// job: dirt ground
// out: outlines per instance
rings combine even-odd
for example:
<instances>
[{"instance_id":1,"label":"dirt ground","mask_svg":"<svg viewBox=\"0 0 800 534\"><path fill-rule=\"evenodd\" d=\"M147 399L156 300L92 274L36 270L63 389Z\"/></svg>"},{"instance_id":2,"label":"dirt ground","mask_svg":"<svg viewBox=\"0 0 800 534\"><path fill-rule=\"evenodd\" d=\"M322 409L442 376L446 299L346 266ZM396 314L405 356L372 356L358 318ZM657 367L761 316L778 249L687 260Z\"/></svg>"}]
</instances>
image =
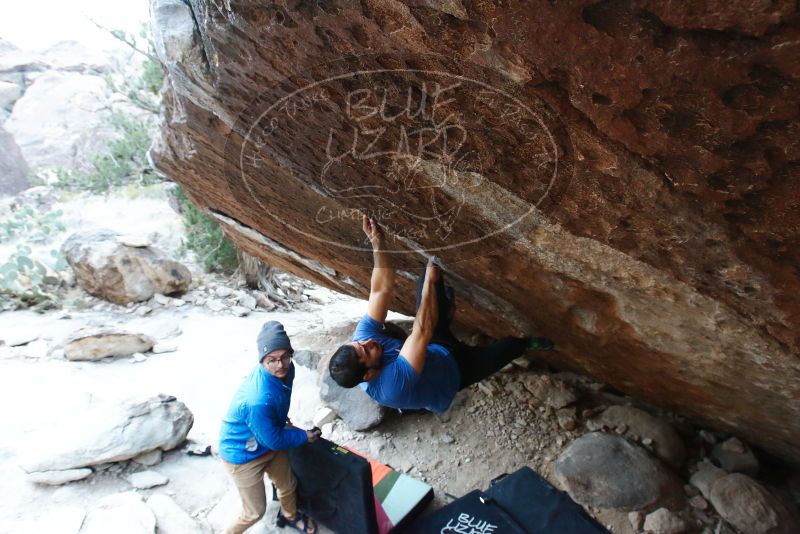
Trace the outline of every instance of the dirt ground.
<instances>
[{"instance_id":1,"label":"dirt ground","mask_svg":"<svg viewBox=\"0 0 800 534\"><path fill-rule=\"evenodd\" d=\"M59 434L82 431L69 423L94 403L121 400L134 395L164 393L175 396L189 407L196 418L188 439L201 445L216 444L219 424L235 389L256 362L254 340L262 322L276 319L285 325L290 336L348 318L356 320L363 314L365 302L336 295L329 305L308 304L303 310L286 312L257 312L245 317L222 316L197 307L155 310L146 318L133 318L125 312L84 312L39 314L19 311L0 314L0 331L37 332L41 341L23 348L0 347L0 405L0 424L4 430L0 452L0 491L5 497L0 514L0 527L9 532L37 531L37 519L59 507L91 508L91 503L105 495L132 489L123 476L143 468L130 462L86 479L55 488L30 484L17 464L18 457L43 439L58 439ZM351 432L338 420L325 437L363 452L431 484L435 490L437 506L450 500L446 494L459 496L475 488L484 488L493 477L527 464L547 475L547 466L567 440L547 433L558 427L551 412L522 408L509 392L492 396L476 386L460 394L451 410L443 415L400 415L392 412L378 428L365 432ZM214 532L221 529L237 506L237 493L215 457L192 457L178 450L168 453L154 469L170 478L169 484L142 493L165 493ZM38 345L49 345L85 324L118 325L178 344L175 352L149 355L143 363L133 363L129 357L95 362L72 362L47 356ZM298 366L290 416L297 425L311 427L314 413L321 406L314 372ZM499 384L527 371L516 368L494 379ZM256 532L271 532L271 521L264 521ZM316 348L298 345L297 350Z\"/></svg>"}]
</instances>

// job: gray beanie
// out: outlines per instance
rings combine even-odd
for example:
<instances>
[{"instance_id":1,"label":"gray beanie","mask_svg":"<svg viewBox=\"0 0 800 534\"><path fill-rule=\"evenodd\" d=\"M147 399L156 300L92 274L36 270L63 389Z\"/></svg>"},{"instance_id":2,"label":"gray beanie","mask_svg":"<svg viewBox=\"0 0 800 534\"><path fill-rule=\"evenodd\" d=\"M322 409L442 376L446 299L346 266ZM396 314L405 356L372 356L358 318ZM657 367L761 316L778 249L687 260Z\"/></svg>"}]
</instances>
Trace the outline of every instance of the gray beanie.
<instances>
[{"instance_id":1,"label":"gray beanie","mask_svg":"<svg viewBox=\"0 0 800 534\"><path fill-rule=\"evenodd\" d=\"M264 356L275 350L281 349L285 349L293 353L294 352L288 336L285 332L282 324L276 321L270 321L263 325L257 339L257 345L259 364L263 360Z\"/></svg>"}]
</instances>

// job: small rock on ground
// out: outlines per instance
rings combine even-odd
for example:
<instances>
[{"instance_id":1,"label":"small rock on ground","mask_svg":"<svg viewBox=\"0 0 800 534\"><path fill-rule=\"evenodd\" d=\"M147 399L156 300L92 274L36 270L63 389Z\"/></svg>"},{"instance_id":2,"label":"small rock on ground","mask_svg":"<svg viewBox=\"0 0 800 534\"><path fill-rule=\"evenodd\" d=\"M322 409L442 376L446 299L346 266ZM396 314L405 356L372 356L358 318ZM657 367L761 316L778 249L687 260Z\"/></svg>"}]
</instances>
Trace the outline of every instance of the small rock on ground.
<instances>
[{"instance_id":1,"label":"small rock on ground","mask_svg":"<svg viewBox=\"0 0 800 534\"><path fill-rule=\"evenodd\" d=\"M62 485L71 482L84 479L91 475L93 471L89 468L35 472L28 475L28 480L37 484L46 485Z\"/></svg>"},{"instance_id":2,"label":"small rock on ground","mask_svg":"<svg viewBox=\"0 0 800 534\"><path fill-rule=\"evenodd\" d=\"M168 483L169 479L165 476L155 471L142 471L130 475L126 478L136 489L148 489L154 487L163 485Z\"/></svg>"},{"instance_id":3,"label":"small rock on ground","mask_svg":"<svg viewBox=\"0 0 800 534\"><path fill-rule=\"evenodd\" d=\"M725 471L717 467L707 460L697 463L697 471L690 477L690 484L698 489L703 496L708 500L710 497L710 488L713 483L727 474Z\"/></svg>"},{"instance_id":4,"label":"small rock on ground","mask_svg":"<svg viewBox=\"0 0 800 534\"><path fill-rule=\"evenodd\" d=\"M641 530L644 524L645 516L643 512L637 511L633 511L628 513L628 519L632 527L636 531Z\"/></svg>"},{"instance_id":5,"label":"small rock on ground","mask_svg":"<svg viewBox=\"0 0 800 534\"><path fill-rule=\"evenodd\" d=\"M728 472L740 472L751 476L755 476L759 469L759 463L752 449L737 438L734 437L716 445L711 452L711 456L720 467Z\"/></svg>"},{"instance_id":6,"label":"small rock on ground","mask_svg":"<svg viewBox=\"0 0 800 534\"><path fill-rule=\"evenodd\" d=\"M313 422L314 426L318 428L322 428L324 424L331 423L337 419L337 415L335 411L327 407L321 407L315 414L313 418Z\"/></svg>"},{"instance_id":7,"label":"small rock on ground","mask_svg":"<svg viewBox=\"0 0 800 534\"><path fill-rule=\"evenodd\" d=\"M147 466L151 466L159 464L162 460L163 453L160 449L156 449L151 451L141 454L133 458L133 461L141 465Z\"/></svg>"},{"instance_id":8,"label":"small rock on ground","mask_svg":"<svg viewBox=\"0 0 800 534\"><path fill-rule=\"evenodd\" d=\"M660 508L646 516L644 526L645 531L654 534L681 534L685 532L687 527L684 520L666 508Z\"/></svg>"},{"instance_id":9,"label":"small rock on ground","mask_svg":"<svg viewBox=\"0 0 800 534\"><path fill-rule=\"evenodd\" d=\"M238 317L243 317L249 315L249 314L251 310L245 307L236 305L238 306L231 306L230 310L232 314Z\"/></svg>"},{"instance_id":10,"label":"small rock on ground","mask_svg":"<svg viewBox=\"0 0 800 534\"><path fill-rule=\"evenodd\" d=\"M153 354L159 354L173 352L177 351L177 343L161 342L155 344L152 349Z\"/></svg>"},{"instance_id":11,"label":"small rock on ground","mask_svg":"<svg viewBox=\"0 0 800 534\"><path fill-rule=\"evenodd\" d=\"M783 503L775 497L762 485L745 474L739 473L732 473L719 478L711 484L709 500L722 518L739 530L751 534L795 534L800 531L800 525Z\"/></svg>"}]
</instances>

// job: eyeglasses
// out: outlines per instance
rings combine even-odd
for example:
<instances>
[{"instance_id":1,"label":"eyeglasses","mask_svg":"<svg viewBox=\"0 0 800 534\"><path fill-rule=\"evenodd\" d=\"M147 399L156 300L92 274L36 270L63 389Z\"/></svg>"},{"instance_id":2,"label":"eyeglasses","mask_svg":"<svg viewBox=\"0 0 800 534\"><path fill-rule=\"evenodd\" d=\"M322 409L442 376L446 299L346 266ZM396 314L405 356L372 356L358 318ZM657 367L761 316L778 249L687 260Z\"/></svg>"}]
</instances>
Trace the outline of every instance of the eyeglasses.
<instances>
[{"instance_id":1,"label":"eyeglasses","mask_svg":"<svg viewBox=\"0 0 800 534\"><path fill-rule=\"evenodd\" d=\"M286 365L290 362L292 357L291 353L287 353L279 358L265 358L264 361L268 366L276 366L280 363Z\"/></svg>"}]
</instances>

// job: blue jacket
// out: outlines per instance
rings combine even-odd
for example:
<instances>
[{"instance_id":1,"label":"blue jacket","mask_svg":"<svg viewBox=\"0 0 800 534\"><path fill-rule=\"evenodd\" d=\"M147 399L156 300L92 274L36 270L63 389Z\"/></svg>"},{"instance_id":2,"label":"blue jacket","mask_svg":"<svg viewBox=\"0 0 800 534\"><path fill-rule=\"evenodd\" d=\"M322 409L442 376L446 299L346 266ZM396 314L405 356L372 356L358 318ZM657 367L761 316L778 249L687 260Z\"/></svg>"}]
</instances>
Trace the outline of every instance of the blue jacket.
<instances>
[{"instance_id":1,"label":"blue jacket","mask_svg":"<svg viewBox=\"0 0 800 534\"><path fill-rule=\"evenodd\" d=\"M290 369L285 382L271 375L259 364L248 376L235 394L221 427L219 453L221 458L233 464L243 464L261 456L272 450L283 450L297 447L307 442L306 430L286 427L286 423L295 371L293 364Z\"/></svg>"}]
</instances>

